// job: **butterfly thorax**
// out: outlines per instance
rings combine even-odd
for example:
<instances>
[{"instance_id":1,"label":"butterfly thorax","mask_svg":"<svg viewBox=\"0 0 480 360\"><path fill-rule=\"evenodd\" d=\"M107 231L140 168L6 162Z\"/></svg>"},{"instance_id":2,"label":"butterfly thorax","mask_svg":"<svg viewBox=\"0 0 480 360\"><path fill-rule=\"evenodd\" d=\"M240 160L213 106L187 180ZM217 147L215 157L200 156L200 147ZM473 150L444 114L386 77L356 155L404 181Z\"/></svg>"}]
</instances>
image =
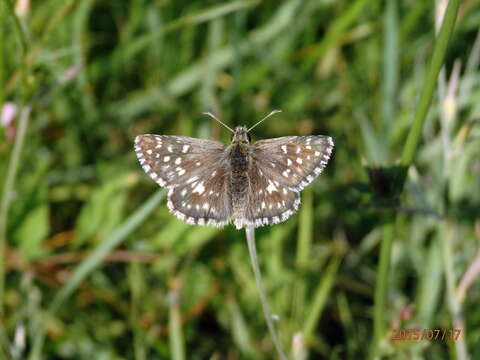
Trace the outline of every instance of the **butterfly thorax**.
<instances>
[{"instance_id":1,"label":"butterfly thorax","mask_svg":"<svg viewBox=\"0 0 480 360\"><path fill-rule=\"evenodd\" d=\"M236 128L232 138L232 142L228 149L231 172L230 171L229 195L233 208L233 215L234 221L241 220L244 216L244 210L247 199L248 187L248 174L250 154L250 138L246 127L240 126Z\"/></svg>"}]
</instances>

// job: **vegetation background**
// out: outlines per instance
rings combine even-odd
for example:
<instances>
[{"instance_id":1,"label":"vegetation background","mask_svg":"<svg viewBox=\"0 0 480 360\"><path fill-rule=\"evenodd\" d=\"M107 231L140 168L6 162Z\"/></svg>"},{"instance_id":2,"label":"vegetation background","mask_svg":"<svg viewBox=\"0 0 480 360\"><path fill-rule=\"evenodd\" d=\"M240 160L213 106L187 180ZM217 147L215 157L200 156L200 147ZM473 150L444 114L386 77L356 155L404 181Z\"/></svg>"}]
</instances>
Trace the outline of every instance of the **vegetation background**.
<instances>
[{"instance_id":1,"label":"vegetation background","mask_svg":"<svg viewBox=\"0 0 480 360\"><path fill-rule=\"evenodd\" d=\"M243 232L231 228L194 227L182 223L166 211L164 192L144 174L133 153L133 138L141 133L174 134L229 141L229 132L200 112L212 111L230 125L252 124L275 108L284 110L254 130L254 139L292 135L329 134L336 142L335 154L322 176L303 192L300 212L284 223L255 231L260 264L283 347L292 359L461 359L480 359L480 122L480 2L451 0L441 27L447 1L409 0L202 1L0 0L0 186L0 357L10 359L277 359L261 308ZM462 329L458 340L393 340L399 329L455 329Z\"/></svg>"}]
</instances>

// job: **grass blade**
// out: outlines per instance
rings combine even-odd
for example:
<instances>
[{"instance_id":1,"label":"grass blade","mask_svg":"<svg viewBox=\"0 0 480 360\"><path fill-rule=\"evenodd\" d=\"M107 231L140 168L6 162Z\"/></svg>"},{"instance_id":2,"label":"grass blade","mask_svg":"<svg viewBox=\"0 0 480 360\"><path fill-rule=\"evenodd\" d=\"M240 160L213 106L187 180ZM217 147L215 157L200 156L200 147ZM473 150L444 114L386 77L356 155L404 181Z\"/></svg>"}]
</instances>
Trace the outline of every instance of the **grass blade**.
<instances>
[{"instance_id":1,"label":"grass blade","mask_svg":"<svg viewBox=\"0 0 480 360\"><path fill-rule=\"evenodd\" d=\"M54 298L48 310L50 314L55 313L63 303L78 287L81 283L95 268L99 266L102 260L110 251L116 247L139 226L164 198L166 191L162 189L158 191L152 196L124 222L121 226L96 247L91 254L76 267L72 275L65 284L59 291ZM29 359L39 359L44 338L44 330L42 325L40 325L36 334L33 348Z\"/></svg>"},{"instance_id":2,"label":"grass blade","mask_svg":"<svg viewBox=\"0 0 480 360\"><path fill-rule=\"evenodd\" d=\"M450 38L453 31L455 22L460 4L460 0L450 0L448 4L440 30L434 47L431 63L428 72L426 81L420 98L418 107L414 117L413 123L406 141L401 160L402 165L409 166L412 162L416 152L420 139L421 133L437 82L437 78L443 63Z\"/></svg>"}]
</instances>

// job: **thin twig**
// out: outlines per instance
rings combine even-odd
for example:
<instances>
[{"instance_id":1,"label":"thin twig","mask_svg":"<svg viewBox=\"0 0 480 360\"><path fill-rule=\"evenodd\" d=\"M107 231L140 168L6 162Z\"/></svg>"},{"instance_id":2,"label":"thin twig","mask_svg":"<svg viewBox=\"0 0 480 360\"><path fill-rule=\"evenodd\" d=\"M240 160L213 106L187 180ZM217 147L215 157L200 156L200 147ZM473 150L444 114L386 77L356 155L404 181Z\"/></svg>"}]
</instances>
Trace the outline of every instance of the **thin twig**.
<instances>
[{"instance_id":1,"label":"thin twig","mask_svg":"<svg viewBox=\"0 0 480 360\"><path fill-rule=\"evenodd\" d=\"M273 340L274 345L279 355L282 360L286 360L287 358L281 346L274 324L272 320L272 314L268 305L264 285L262 279L257 257L255 241L255 232L254 227L250 226L246 226L246 234L249 253L256 282L264 315L266 319L269 330Z\"/></svg>"}]
</instances>

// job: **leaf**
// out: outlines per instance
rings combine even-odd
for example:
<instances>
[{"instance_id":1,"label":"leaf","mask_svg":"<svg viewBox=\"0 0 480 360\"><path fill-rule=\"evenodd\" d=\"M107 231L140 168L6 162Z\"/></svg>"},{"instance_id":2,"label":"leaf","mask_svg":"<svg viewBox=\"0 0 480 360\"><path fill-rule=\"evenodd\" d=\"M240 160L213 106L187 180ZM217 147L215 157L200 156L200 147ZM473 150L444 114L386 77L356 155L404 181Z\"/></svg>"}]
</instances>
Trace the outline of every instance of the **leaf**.
<instances>
[{"instance_id":1,"label":"leaf","mask_svg":"<svg viewBox=\"0 0 480 360\"><path fill-rule=\"evenodd\" d=\"M90 238L95 237L98 239L102 239L112 232L117 226L123 218L123 211L127 198L128 193L125 189L129 182L124 179L114 179L94 190L88 201L83 207L77 219L76 227L76 236L74 242L78 247Z\"/></svg>"},{"instance_id":2,"label":"leaf","mask_svg":"<svg viewBox=\"0 0 480 360\"><path fill-rule=\"evenodd\" d=\"M23 256L27 259L31 259L39 257L42 251L41 246L42 242L48 235L50 230L49 217L49 209L47 205L42 205L33 209L25 218L15 233L14 237L19 245L20 250Z\"/></svg>"}]
</instances>

